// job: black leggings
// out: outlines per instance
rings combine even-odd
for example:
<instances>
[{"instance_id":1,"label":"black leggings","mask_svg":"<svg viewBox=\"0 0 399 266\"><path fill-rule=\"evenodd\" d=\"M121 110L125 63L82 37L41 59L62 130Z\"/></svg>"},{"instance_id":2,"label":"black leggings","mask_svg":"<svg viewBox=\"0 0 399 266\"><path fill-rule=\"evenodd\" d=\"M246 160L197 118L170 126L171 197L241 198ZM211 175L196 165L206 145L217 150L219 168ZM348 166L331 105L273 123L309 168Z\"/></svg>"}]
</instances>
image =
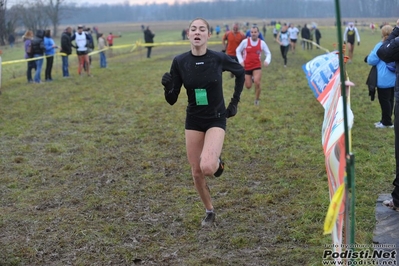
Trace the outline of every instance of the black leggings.
<instances>
[{"instance_id":1,"label":"black leggings","mask_svg":"<svg viewBox=\"0 0 399 266\"><path fill-rule=\"evenodd\" d=\"M287 56L289 49L290 46L289 45L287 46L282 46L281 44L280 48L281 54L284 60L284 65L288 64L287 63Z\"/></svg>"},{"instance_id":2,"label":"black leggings","mask_svg":"<svg viewBox=\"0 0 399 266\"><path fill-rule=\"evenodd\" d=\"M52 80L51 74L53 65L54 56L49 56L47 57L46 58L46 63L45 76L45 80Z\"/></svg>"}]
</instances>

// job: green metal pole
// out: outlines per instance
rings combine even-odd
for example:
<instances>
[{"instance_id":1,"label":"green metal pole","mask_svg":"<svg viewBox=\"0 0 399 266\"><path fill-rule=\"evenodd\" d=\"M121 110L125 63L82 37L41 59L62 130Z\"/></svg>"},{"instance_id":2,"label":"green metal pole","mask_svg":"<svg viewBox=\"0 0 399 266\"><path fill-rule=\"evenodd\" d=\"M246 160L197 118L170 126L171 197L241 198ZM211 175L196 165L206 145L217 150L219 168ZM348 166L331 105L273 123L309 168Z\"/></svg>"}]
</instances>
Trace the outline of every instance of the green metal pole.
<instances>
[{"instance_id":1,"label":"green metal pole","mask_svg":"<svg viewBox=\"0 0 399 266\"><path fill-rule=\"evenodd\" d=\"M346 171L347 176L346 180L346 189L351 188L350 221L350 225L348 224L345 225L350 232L349 241L350 247L353 247L355 235L355 214L354 210L355 204L355 195L354 172L354 156L350 154L349 143L348 121L347 112L347 103L346 88L345 83L346 77L345 76L343 47L342 36L340 10L340 5L339 0L335 0L336 14L336 20L338 38L339 60L340 69L341 91L342 98L343 102L344 120L345 135L345 139ZM349 200L347 197L345 201Z\"/></svg>"}]
</instances>

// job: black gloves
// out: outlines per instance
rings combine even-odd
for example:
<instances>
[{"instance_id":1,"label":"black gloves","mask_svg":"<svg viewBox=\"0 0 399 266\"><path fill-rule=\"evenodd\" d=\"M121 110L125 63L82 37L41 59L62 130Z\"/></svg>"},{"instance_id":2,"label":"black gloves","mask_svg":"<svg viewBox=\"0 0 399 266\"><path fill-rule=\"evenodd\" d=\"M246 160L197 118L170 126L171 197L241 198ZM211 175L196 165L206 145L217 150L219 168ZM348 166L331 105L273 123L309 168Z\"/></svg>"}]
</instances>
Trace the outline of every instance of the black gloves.
<instances>
[{"instance_id":1,"label":"black gloves","mask_svg":"<svg viewBox=\"0 0 399 266\"><path fill-rule=\"evenodd\" d=\"M358 46L360 46L360 42L358 42Z\"/></svg>"},{"instance_id":2,"label":"black gloves","mask_svg":"<svg viewBox=\"0 0 399 266\"><path fill-rule=\"evenodd\" d=\"M171 90L173 85L172 84L172 77L170 73L168 72L166 72L162 77L162 78L161 82L164 87L165 92L166 91L170 91Z\"/></svg>"},{"instance_id":3,"label":"black gloves","mask_svg":"<svg viewBox=\"0 0 399 266\"><path fill-rule=\"evenodd\" d=\"M226 118L232 117L236 115L237 113L237 106L239 101L237 99L233 98L231 98L231 101L228 106L226 110Z\"/></svg>"}]
</instances>

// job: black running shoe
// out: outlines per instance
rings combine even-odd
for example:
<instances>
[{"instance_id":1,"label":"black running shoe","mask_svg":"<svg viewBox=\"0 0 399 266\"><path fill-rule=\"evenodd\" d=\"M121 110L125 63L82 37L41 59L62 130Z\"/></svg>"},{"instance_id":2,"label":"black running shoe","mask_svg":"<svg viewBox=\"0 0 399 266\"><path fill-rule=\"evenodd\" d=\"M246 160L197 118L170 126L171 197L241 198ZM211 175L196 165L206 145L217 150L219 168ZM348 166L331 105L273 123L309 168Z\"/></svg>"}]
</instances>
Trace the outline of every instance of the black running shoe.
<instances>
[{"instance_id":1,"label":"black running shoe","mask_svg":"<svg viewBox=\"0 0 399 266\"><path fill-rule=\"evenodd\" d=\"M219 159L219 167L218 169L214 174L215 177L220 177L222 174L224 170L224 163L221 158L220 156Z\"/></svg>"},{"instance_id":2,"label":"black running shoe","mask_svg":"<svg viewBox=\"0 0 399 266\"><path fill-rule=\"evenodd\" d=\"M204 227L211 227L213 224L215 220L216 214L213 212L208 212L210 213L206 213L206 215L204 219L202 220L201 225Z\"/></svg>"}]
</instances>

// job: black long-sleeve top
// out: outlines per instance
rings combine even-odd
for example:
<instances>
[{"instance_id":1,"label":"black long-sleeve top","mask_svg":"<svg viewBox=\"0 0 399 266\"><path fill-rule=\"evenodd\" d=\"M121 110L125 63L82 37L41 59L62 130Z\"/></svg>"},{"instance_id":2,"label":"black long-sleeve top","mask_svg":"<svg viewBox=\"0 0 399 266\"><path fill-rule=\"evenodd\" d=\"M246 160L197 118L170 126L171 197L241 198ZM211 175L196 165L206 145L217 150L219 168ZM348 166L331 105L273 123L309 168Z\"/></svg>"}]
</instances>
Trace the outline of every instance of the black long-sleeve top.
<instances>
[{"instance_id":1,"label":"black long-sleeve top","mask_svg":"<svg viewBox=\"0 0 399 266\"><path fill-rule=\"evenodd\" d=\"M175 57L170 70L173 82L173 88L169 91L165 91L165 98L168 103L172 105L177 101L182 85L186 88L186 92L188 97L187 115L190 115L201 118L211 118L224 117L226 109L224 100L222 84L222 71L230 71L235 77L235 84L233 98L239 101L241 93L243 89L245 78L244 68L238 63L224 53L208 50L203 56L194 56L190 51ZM195 89L206 89L208 105L197 105L195 94Z\"/></svg>"}]
</instances>

